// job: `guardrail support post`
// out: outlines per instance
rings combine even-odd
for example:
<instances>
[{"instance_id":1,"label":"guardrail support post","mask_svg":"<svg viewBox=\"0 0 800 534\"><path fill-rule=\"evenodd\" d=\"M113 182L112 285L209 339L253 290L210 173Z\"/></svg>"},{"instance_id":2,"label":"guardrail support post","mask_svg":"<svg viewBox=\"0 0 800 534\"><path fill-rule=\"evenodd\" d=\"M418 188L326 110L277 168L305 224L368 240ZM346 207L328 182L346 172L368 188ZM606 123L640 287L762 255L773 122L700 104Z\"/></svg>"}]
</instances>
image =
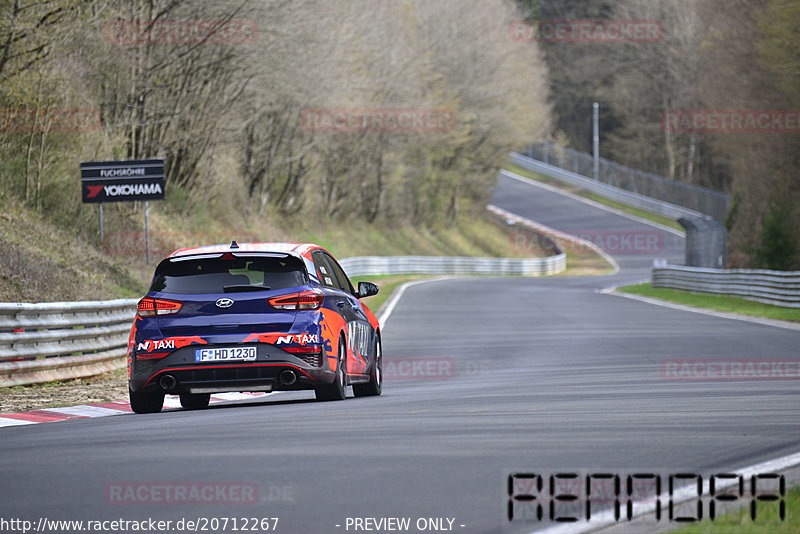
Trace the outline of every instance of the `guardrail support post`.
<instances>
[{"instance_id":1,"label":"guardrail support post","mask_svg":"<svg viewBox=\"0 0 800 534\"><path fill-rule=\"evenodd\" d=\"M149 202L145 199L145 222L146 244L146 262L149 266L150 262L150 250L149 227Z\"/></svg>"}]
</instances>

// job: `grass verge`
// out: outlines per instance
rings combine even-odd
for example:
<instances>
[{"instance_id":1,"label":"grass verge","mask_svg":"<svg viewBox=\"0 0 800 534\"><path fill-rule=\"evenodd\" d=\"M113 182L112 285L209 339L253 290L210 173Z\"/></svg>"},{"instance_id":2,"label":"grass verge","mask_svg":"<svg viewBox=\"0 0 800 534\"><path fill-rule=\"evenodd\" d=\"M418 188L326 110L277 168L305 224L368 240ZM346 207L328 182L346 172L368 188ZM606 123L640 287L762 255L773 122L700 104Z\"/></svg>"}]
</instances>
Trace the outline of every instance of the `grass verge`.
<instances>
[{"instance_id":1,"label":"grass verge","mask_svg":"<svg viewBox=\"0 0 800 534\"><path fill-rule=\"evenodd\" d=\"M617 291L659 299L684 305L726 312L787 321L800 322L800 309L786 308L729 296L697 294L673 289L652 287L651 283L642 284L620 287Z\"/></svg>"},{"instance_id":2,"label":"grass verge","mask_svg":"<svg viewBox=\"0 0 800 534\"><path fill-rule=\"evenodd\" d=\"M373 282L379 286L379 294L362 299L376 316L380 315L381 308L399 286L410 281L435 277L431 275L409 275L382 275L351 277L352 284L357 287L358 282L363 281Z\"/></svg>"},{"instance_id":3,"label":"grass verge","mask_svg":"<svg viewBox=\"0 0 800 534\"><path fill-rule=\"evenodd\" d=\"M553 276L587 276L606 275L613 272L613 266L604 258L589 247L577 244L573 242L555 238L555 240L562 249L566 252L567 268L564 272L557 274Z\"/></svg>"},{"instance_id":4,"label":"grass verge","mask_svg":"<svg viewBox=\"0 0 800 534\"><path fill-rule=\"evenodd\" d=\"M679 224L675 220L608 199L594 193L581 189L578 187L567 185L559 181L538 173L533 172L516 165L508 164L507 170L528 178L550 185L629 214L684 232L683 227Z\"/></svg>"},{"instance_id":5,"label":"grass verge","mask_svg":"<svg viewBox=\"0 0 800 534\"><path fill-rule=\"evenodd\" d=\"M794 488L787 492L785 499L785 519L781 521L777 502L758 502L756 519L752 521L749 506L745 506L739 509L718 517L713 521L706 520L674 531L674 534L725 534L733 532L740 534L787 534L800 532L800 488Z\"/></svg>"},{"instance_id":6,"label":"grass verge","mask_svg":"<svg viewBox=\"0 0 800 534\"><path fill-rule=\"evenodd\" d=\"M324 226L310 226L302 223L292 231L291 239L302 242L313 242L326 248L337 258L369 255L388 256L414 255L431 256L521 257L542 256L547 255L541 248L535 247L522 250L514 246L507 228L486 213L480 218L462 217L452 225L433 228L405 226L391 227L381 223L370 225L359 223L347 223Z\"/></svg>"}]
</instances>

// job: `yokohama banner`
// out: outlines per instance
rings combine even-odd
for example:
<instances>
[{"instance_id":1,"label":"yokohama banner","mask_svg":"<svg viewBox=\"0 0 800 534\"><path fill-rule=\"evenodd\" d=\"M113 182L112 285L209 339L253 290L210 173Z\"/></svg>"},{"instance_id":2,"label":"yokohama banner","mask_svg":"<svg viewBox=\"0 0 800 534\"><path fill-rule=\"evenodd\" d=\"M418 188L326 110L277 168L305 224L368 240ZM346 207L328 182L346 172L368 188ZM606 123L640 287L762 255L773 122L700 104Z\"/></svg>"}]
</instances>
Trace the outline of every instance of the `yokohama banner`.
<instances>
[{"instance_id":1,"label":"yokohama banner","mask_svg":"<svg viewBox=\"0 0 800 534\"><path fill-rule=\"evenodd\" d=\"M82 198L83 203L93 203L163 199L165 186L164 181L164 161L159 159L94 162L81 162Z\"/></svg>"}]
</instances>

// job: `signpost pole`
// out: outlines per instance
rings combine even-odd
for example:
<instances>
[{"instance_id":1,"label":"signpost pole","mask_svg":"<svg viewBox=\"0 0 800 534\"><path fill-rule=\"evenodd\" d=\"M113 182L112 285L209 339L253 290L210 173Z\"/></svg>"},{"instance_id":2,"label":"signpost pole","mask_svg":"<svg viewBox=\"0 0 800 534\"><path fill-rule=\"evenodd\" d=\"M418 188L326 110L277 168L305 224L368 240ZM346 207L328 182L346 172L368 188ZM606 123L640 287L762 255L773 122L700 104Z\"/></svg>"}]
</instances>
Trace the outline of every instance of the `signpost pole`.
<instances>
[{"instance_id":1,"label":"signpost pole","mask_svg":"<svg viewBox=\"0 0 800 534\"><path fill-rule=\"evenodd\" d=\"M149 202L145 199L145 222L146 244L146 262L149 266L150 262L150 247L149 224Z\"/></svg>"},{"instance_id":2,"label":"signpost pole","mask_svg":"<svg viewBox=\"0 0 800 534\"><path fill-rule=\"evenodd\" d=\"M165 179L163 158L135 160L103 161L81 162L81 174L82 202L87 203L99 203L99 230L101 247L104 243L103 203L125 201L132 202L145 201L146 261L150 264L149 200L164 198Z\"/></svg>"}]
</instances>

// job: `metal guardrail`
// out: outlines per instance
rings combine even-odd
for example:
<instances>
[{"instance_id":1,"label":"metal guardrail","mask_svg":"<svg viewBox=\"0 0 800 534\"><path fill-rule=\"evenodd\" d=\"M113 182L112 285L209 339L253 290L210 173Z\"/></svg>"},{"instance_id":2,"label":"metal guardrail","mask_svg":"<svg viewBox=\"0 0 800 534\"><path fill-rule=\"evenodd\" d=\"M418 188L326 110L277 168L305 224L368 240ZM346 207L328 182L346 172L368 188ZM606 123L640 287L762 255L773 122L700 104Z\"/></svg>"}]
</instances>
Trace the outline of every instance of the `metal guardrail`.
<instances>
[{"instance_id":1,"label":"metal guardrail","mask_svg":"<svg viewBox=\"0 0 800 534\"><path fill-rule=\"evenodd\" d=\"M37 303L0 303L0 387L92 376L125 367L127 342L138 299L119 299L108 301ZM566 256L560 249L558 255L542 258L488 258L409 256L393 257L363 257L345 258L340 262L350 276L385 274L488 274L534 276L558 273L566 269Z\"/></svg>"},{"instance_id":2,"label":"metal guardrail","mask_svg":"<svg viewBox=\"0 0 800 534\"><path fill-rule=\"evenodd\" d=\"M707 294L726 295L789 308L800 308L800 271L782 271L735 269L714 269L656 264L652 272L652 287L669 288Z\"/></svg>"},{"instance_id":3,"label":"metal guardrail","mask_svg":"<svg viewBox=\"0 0 800 534\"><path fill-rule=\"evenodd\" d=\"M728 195L703 187L662 177L655 174L633 169L599 157L598 181L625 190L709 215L721 222L726 218L729 200ZM528 157L594 180L594 160L591 154L560 146L550 142L540 142L527 145L525 151Z\"/></svg>"},{"instance_id":4,"label":"metal guardrail","mask_svg":"<svg viewBox=\"0 0 800 534\"><path fill-rule=\"evenodd\" d=\"M0 386L27 384L91 376L124 366L128 338L138 299L119 299L108 301L34 303L0 303Z\"/></svg>"},{"instance_id":5,"label":"metal guardrail","mask_svg":"<svg viewBox=\"0 0 800 534\"><path fill-rule=\"evenodd\" d=\"M636 193L624 190L617 187L600 182L544 162L529 158L513 151L510 156L511 163L529 170L540 173L565 183L588 190L606 198L634 207L675 219L682 217L689 217L693 218L704 217L702 213L690 209Z\"/></svg>"},{"instance_id":6,"label":"metal guardrail","mask_svg":"<svg viewBox=\"0 0 800 534\"><path fill-rule=\"evenodd\" d=\"M526 218L520 216L491 204L487 206L487 210L502 219L517 225L523 226L533 231L550 240L554 249L560 253L564 251L551 238L557 238L567 242L572 243L585 250L591 250L606 260L612 270L612 274L616 274L619 270L619 265L608 253L591 241L581 237L563 232ZM564 259L564 271L566 267L566 256ZM512 174L507 171L503 171L500 173ZM526 180L528 178L520 177Z\"/></svg>"},{"instance_id":7,"label":"metal guardrail","mask_svg":"<svg viewBox=\"0 0 800 534\"><path fill-rule=\"evenodd\" d=\"M362 276L392 274L485 275L506 275L537 276L554 274L566 270L566 254L561 250L557 255L540 258L496 258L462 257L407 256L387 257L371 256L346 258L339 262L349 276Z\"/></svg>"}]
</instances>

